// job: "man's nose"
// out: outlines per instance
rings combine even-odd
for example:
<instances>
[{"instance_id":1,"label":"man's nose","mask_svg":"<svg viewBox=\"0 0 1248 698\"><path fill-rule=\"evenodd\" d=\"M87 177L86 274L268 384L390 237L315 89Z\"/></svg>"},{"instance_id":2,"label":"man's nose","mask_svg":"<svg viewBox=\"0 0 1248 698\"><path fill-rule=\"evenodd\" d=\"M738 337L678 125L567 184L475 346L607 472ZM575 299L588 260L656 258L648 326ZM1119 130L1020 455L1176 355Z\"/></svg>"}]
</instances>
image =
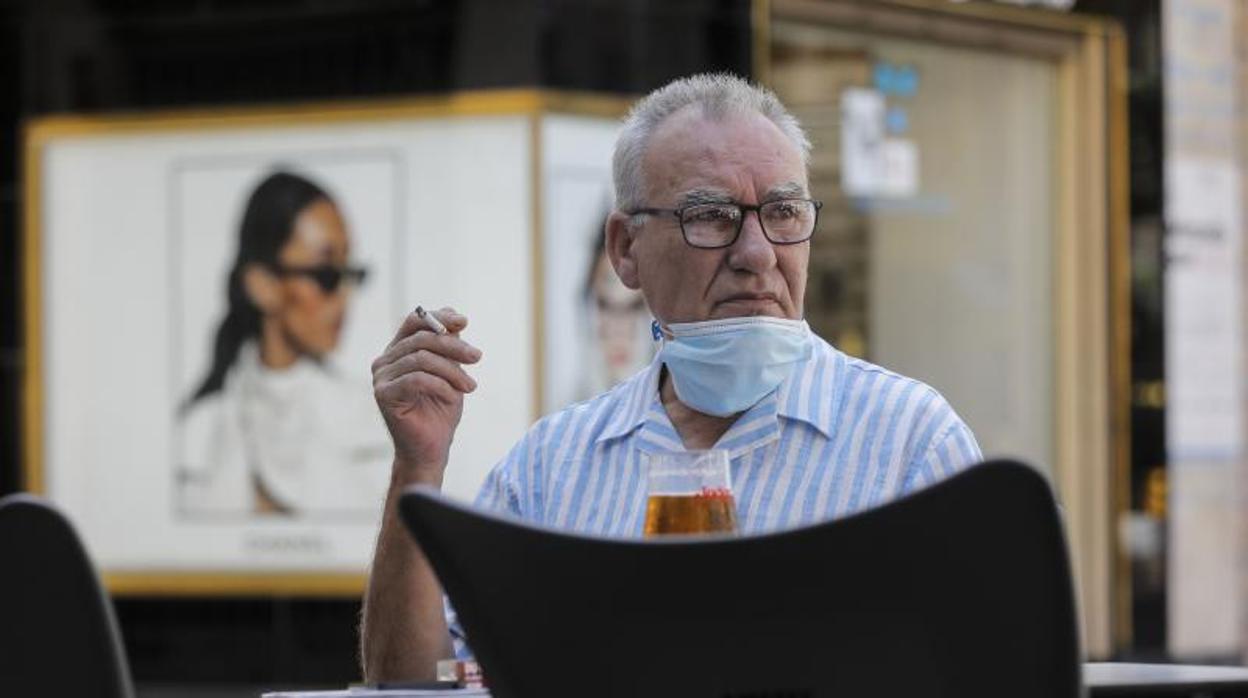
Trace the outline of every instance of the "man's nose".
<instances>
[{"instance_id":1,"label":"man's nose","mask_svg":"<svg viewBox=\"0 0 1248 698\"><path fill-rule=\"evenodd\" d=\"M731 268L742 271L761 272L774 267L777 261L774 246L765 236L758 211L747 211L742 222L742 228L737 239L730 248L728 262Z\"/></svg>"}]
</instances>

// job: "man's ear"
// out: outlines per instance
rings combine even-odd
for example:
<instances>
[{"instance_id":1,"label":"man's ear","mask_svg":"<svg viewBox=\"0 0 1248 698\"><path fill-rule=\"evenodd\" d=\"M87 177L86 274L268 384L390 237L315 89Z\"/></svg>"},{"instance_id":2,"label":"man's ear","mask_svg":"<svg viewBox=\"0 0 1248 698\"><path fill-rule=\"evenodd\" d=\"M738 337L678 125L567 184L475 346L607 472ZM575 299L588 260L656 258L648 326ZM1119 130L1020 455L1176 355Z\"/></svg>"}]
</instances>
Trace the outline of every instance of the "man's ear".
<instances>
[{"instance_id":1,"label":"man's ear","mask_svg":"<svg viewBox=\"0 0 1248 698\"><path fill-rule=\"evenodd\" d=\"M640 289L640 284L636 259L633 253L633 242L635 231L631 223L631 217L617 210L612 212L608 217L605 224L606 250L612 265L618 277L627 288L635 290Z\"/></svg>"},{"instance_id":2,"label":"man's ear","mask_svg":"<svg viewBox=\"0 0 1248 698\"><path fill-rule=\"evenodd\" d=\"M244 267L241 280L243 289L253 305L263 313L275 312L281 304L281 290L279 280L273 272L259 264L251 263Z\"/></svg>"}]
</instances>

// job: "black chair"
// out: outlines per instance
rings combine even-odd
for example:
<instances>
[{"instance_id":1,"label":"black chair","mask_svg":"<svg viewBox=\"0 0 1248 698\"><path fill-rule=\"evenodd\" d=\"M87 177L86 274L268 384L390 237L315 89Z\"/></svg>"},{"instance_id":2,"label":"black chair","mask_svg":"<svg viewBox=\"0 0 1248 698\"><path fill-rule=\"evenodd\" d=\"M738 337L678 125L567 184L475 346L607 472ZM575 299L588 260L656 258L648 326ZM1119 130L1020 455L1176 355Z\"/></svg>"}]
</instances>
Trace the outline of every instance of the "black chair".
<instances>
[{"instance_id":1,"label":"black chair","mask_svg":"<svg viewBox=\"0 0 1248 698\"><path fill-rule=\"evenodd\" d=\"M403 518L432 563L457 611L495 698L561 698L645 696L649 698L818 698L837 696L1073 698L1080 693L1080 657L1074 595L1064 535L1050 486L1035 470L1016 462L985 463L891 504L838 521L761 536L701 540L641 541L576 536L479 513L419 487L408 490L400 500Z\"/></svg>"},{"instance_id":2,"label":"black chair","mask_svg":"<svg viewBox=\"0 0 1248 698\"><path fill-rule=\"evenodd\" d=\"M57 509L37 497L20 494L0 498L0 693L7 696L90 696L94 698L131 698L133 692L123 647L111 606L85 550L71 524Z\"/></svg>"}]
</instances>

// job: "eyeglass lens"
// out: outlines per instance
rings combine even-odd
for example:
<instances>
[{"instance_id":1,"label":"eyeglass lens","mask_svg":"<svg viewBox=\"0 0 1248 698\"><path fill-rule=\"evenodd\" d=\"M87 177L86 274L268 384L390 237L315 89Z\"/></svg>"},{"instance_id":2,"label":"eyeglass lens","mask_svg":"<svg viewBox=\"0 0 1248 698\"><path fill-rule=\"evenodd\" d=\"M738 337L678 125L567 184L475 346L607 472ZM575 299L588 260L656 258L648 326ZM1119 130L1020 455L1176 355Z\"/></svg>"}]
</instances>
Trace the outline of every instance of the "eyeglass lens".
<instances>
[{"instance_id":1,"label":"eyeglass lens","mask_svg":"<svg viewBox=\"0 0 1248 698\"><path fill-rule=\"evenodd\" d=\"M736 238L743 224L744 211L737 204L704 204L684 208L681 215L682 228L689 244L701 247L720 247L730 245ZM792 243L804 241L813 233L816 210L814 202L803 200L778 200L763 204L758 211L759 219L766 237L774 243Z\"/></svg>"}]
</instances>

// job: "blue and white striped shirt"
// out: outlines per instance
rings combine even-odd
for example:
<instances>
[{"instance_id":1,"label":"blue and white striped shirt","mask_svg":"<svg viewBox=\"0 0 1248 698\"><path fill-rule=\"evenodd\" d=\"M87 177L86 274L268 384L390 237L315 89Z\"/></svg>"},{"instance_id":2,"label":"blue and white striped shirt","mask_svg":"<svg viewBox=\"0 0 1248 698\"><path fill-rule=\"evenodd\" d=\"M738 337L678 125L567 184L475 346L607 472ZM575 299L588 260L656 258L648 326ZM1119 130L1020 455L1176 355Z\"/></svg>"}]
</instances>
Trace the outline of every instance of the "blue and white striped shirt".
<instances>
[{"instance_id":1,"label":"blue and white striped shirt","mask_svg":"<svg viewBox=\"0 0 1248 698\"><path fill-rule=\"evenodd\" d=\"M982 458L972 433L943 398L931 387L846 355L816 337L812 358L798 365L778 389L740 416L714 447L730 451L731 475L741 533L758 533L840 517L882 503L941 478ZM661 403L658 386L662 363L656 358L645 370L603 394L543 418L535 424L485 480L475 503L482 508L508 513L534 523L598 535L641 536L646 506L645 453L685 450Z\"/></svg>"},{"instance_id":2,"label":"blue and white striped shirt","mask_svg":"<svg viewBox=\"0 0 1248 698\"><path fill-rule=\"evenodd\" d=\"M728 449L739 531L751 535L845 516L923 487L983 458L971 431L939 393L927 385L843 354L817 337L812 358L796 366L780 387L739 417L714 447ZM603 394L540 419L490 473L476 500L480 507L517 516L530 522L588 534L641 537L646 505L645 453L685 450L661 403L658 386L662 363L656 358L645 370ZM452 624L457 654L465 655L461 632Z\"/></svg>"}]
</instances>

